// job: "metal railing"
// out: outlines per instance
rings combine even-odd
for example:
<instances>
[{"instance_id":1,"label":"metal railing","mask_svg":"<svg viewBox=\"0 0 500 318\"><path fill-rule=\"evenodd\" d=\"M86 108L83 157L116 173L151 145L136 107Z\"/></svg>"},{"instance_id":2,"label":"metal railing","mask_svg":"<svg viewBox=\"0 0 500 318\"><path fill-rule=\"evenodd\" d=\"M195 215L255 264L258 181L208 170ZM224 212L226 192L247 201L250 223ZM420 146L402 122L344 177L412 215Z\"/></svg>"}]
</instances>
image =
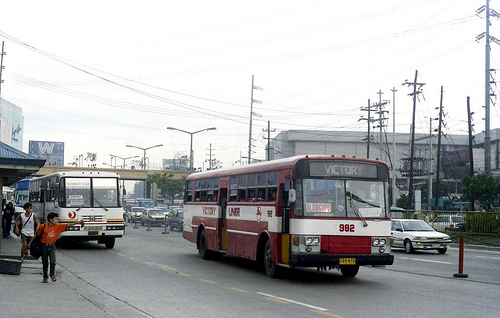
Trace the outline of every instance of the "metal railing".
<instances>
[{"instance_id":1,"label":"metal railing","mask_svg":"<svg viewBox=\"0 0 500 318\"><path fill-rule=\"evenodd\" d=\"M425 221L435 229L442 232L460 234L458 233L488 235L500 235L500 212L463 211L435 211L413 210L407 210L403 212L391 212L391 217L394 218L420 219Z\"/></svg>"}]
</instances>

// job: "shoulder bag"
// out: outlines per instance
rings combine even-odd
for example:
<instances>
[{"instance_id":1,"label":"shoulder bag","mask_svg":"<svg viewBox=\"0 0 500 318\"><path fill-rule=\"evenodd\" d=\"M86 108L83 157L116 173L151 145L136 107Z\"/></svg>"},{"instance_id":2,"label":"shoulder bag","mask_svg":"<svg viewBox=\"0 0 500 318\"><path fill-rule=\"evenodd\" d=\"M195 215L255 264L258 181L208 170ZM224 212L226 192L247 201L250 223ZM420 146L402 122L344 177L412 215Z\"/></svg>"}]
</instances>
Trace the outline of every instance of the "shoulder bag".
<instances>
[{"instance_id":1,"label":"shoulder bag","mask_svg":"<svg viewBox=\"0 0 500 318\"><path fill-rule=\"evenodd\" d=\"M23 225L19 226L19 234L17 234L14 230L14 233L18 236L20 236L22 228L24 227L31 218L33 214L32 212L30 215L30 216ZM22 221L22 218L19 219Z\"/></svg>"},{"instance_id":2,"label":"shoulder bag","mask_svg":"<svg viewBox=\"0 0 500 318\"><path fill-rule=\"evenodd\" d=\"M42 237L45 226L45 223L39 236L37 235L33 241L31 242L30 249L30 255L37 259L42 255L42 246L41 237Z\"/></svg>"}]
</instances>

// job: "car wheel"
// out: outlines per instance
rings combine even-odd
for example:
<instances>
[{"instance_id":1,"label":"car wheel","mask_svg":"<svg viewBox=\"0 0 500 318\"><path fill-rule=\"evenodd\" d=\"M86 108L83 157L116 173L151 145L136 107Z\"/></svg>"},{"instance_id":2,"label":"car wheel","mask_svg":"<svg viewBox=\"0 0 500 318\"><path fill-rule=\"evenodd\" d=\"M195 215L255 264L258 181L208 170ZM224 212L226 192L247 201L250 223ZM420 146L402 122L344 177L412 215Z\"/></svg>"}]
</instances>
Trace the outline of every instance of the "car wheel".
<instances>
[{"instance_id":1,"label":"car wheel","mask_svg":"<svg viewBox=\"0 0 500 318\"><path fill-rule=\"evenodd\" d=\"M447 252L447 248L440 248L436 250L439 252L437 253L441 254L445 254Z\"/></svg>"},{"instance_id":2,"label":"car wheel","mask_svg":"<svg viewBox=\"0 0 500 318\"><path fill-rule=\"evenodd\" d=\"M406 254L407 253L412 253L414 250L412 244L410 240L406 240L404 244Z\"/></svg>"},{"instance_id":3,"label":"car wheel","mask_svg":"<svg viewBox=\"0 0 500 318\"><path fill-rule=\"evenodd\" d=\"M340 270L343 276L346 277L355 277L359 270L359 265L343 265L345 266L340 266Z\"/></svg>"},{"instance_id":4,"label":"car wheel","mask_svg":"<svg viewBox=\"0 0 500 318\"><path fill-rule=\"evenodd\" d=\"M173 224L171 224L169 225L170 231L173 231L174 227L173 228Z\"/></svg>"}]
</instances>

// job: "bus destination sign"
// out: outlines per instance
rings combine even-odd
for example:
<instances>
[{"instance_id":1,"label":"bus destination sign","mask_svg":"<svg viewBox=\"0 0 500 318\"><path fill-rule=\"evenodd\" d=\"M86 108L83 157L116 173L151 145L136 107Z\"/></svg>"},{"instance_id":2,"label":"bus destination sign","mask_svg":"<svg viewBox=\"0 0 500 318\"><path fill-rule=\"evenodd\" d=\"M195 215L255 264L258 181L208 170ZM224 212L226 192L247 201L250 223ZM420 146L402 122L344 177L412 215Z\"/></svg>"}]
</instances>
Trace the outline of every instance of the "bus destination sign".
<instances>
[{"instance_id":1,"label":"bus destination sign","mask_svg":"<svg viewBox=\"0 0 500 318\"><path fill-rule=\"evenodd\" d=\"M326 176L347 177L372 178L377 178L378 175L377 170L377 166L373 164L360 163L352 162L337 162L315 161L311 161L310 164L310 176L322 177Z\"/></svg>"}]
</instances>

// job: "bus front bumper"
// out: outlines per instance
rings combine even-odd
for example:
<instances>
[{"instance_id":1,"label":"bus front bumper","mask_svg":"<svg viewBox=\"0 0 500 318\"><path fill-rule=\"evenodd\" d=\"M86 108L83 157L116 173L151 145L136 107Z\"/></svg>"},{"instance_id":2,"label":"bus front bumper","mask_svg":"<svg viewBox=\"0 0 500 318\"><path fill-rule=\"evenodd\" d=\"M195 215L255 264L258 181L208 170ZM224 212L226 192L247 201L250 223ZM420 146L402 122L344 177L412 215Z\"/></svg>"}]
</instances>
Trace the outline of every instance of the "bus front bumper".
<instances>
[{"instance_id":1,"label":"bus front bumper","mask_svg":"<svg viewBox=\"0 0 500 318\"><path fill-rule=\"evenodd\" d=\"M373 265L377 266L386 265L392 265L394 261L394 255L386 254L354 255L332 255L310 254L294 254L290 256L290 265L300 267L319 267L326 266L349 265Z\"/></svg>"}]
</instances>

